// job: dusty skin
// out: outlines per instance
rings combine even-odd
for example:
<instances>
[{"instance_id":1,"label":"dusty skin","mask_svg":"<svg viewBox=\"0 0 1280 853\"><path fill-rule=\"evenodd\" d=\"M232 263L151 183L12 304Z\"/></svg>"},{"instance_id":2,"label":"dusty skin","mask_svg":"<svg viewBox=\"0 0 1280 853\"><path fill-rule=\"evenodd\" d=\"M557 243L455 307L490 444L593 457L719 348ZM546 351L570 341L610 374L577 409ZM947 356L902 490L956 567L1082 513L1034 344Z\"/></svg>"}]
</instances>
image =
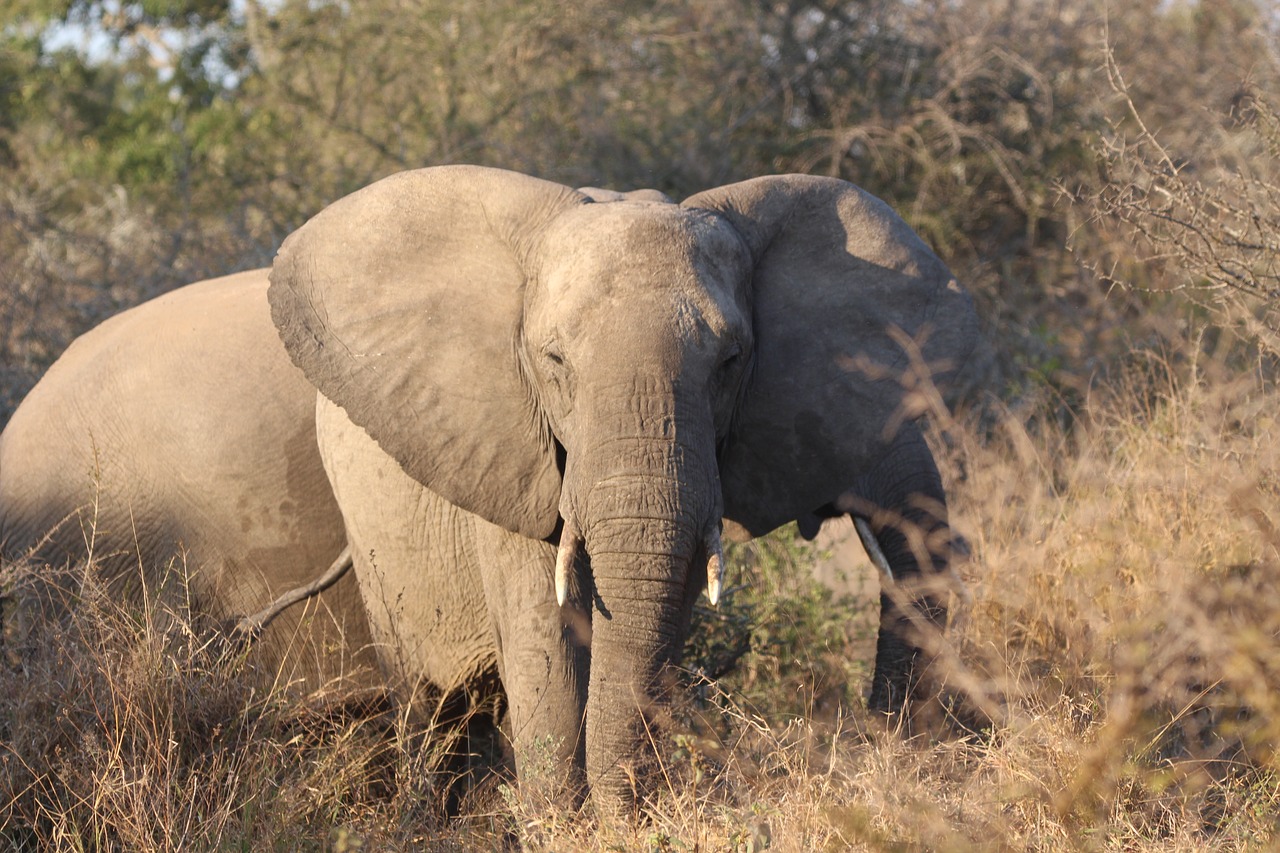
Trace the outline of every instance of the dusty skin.
<instances>
[{"instance_id":1,"label":"dusty skin","mask_svg":"<svg viewBox=\"0 0 1280 853\"><path fill-rule=\"evenodd\" d=\"M289 361L271 324L266 300L267 270L257 270L186 286L114 317L77 339L24 400L0 436L0 551L8 561L27 557L57 567L92 560L116 594L189 608L218 622L233 622L322 574L346 545L341 516L327 483L316 445L313 390ZM283 613L258 641L255 661L267 683L301 681L313 689L347 676L367 682L375 666L354 577L347 576L317 599ZM75 575L35 577L31 592L61 601L75 596Z\"/></svg>"},{"instance_id":2,"label":"dusty skin","mask_svg":"<svg viewBox=\"0 0 1280 853\"><path fill-rule=\"evenodd\" d=\"M720 588L721 534L749 538L796 519L811 532L823 518L851 513L864 519L896 582L901 609L886 594L870 703L889 712L908 702L921 653L911 620L939 621L944 613L927 584L946 568L951 540L939 472L913 420L925 388L943 388L976 342L977 324L971 301L944 265L886 205L844 181L806 176L761 178L702 192L678 205L656 193L584 192L502 170L457 166L398 173L333 204L285 240L272 269L270 300L286 348L319 391L322 454L347 524L365 599L379 636L383 664L401 678L463 678L475 665L476 623L492 620L511 707L518 764L536 742L551 743L569 793L587 788L610 811L648 788L649 732L662 716L665 667L677 660L695 599L705 587L714 601ZM494 546L484 554L462 550L458 510L480 517ZM480 585L461 583L467 565L478 567Z\"/></svg>"}]
</instances>

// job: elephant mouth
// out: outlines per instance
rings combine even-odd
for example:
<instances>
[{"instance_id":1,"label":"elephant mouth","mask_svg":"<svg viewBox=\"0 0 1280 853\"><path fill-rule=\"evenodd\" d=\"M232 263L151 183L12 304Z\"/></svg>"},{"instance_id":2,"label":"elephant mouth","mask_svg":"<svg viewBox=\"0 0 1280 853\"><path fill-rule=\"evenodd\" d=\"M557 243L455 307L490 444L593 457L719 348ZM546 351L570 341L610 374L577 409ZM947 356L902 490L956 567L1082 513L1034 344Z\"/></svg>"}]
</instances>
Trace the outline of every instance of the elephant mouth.
<instances>
[{"instance_id":1,"label":"elephant mouth","mask_svg":"<svg viewBox=\"0 0 1280 853\"><path fill-rule=\"evenodd\" d=\"M568 598L571 573L585 547L585 540L576 526L566 519L564 524L555 562L554 585L558 605L564 607ZM706 560L706 594L712 606L718 605L723 588L725 570L720 521L716 521L708 526L701 538L702 551ZM596 605L608 619L607 609L602 601L596 600Z\"/></svg>"}]
</instances>

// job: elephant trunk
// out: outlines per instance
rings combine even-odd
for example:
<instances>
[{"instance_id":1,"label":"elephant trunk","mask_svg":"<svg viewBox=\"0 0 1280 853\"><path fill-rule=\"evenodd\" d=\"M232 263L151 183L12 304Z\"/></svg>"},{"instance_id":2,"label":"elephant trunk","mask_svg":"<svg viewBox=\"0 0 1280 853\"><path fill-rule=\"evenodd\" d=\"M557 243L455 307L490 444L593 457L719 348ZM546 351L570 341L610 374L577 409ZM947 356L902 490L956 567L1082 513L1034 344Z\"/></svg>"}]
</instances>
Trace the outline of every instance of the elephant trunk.
<instances>
[{"instance_id":1,"label":"elephant trunk","mask_svg":"<svg viewBox=\"0 0 1280 853\"><path fill-rule=\"evenodd\" d=\"M649 789L672 678L668 666L678 661L686 635L692 603L702 588L703 572L694 557L705 559L709 515L714 511L712 500L690 501L688 483L679 477L614 478L593 494L591 520L583 526L595 587L590 680L587 709L586 770L595 805L605 814L625 809Z\"/></svg>"}]
</instances>

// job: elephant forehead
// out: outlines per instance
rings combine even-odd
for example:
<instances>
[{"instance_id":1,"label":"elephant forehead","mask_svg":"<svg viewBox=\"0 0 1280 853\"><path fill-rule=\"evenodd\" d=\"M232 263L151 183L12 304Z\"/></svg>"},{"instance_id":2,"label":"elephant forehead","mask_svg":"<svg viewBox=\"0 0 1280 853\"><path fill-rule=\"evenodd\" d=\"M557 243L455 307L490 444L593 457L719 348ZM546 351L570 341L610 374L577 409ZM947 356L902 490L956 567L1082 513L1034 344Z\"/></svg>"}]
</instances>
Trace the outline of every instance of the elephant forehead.
<instances>
[{"instance_id":1,"label":"elephant forehead","mask_svg":"<svg viewBox=\"0 0 1280 853\"><path fill-rule=\"evenodd\" d=\"M553 223L542 246L542 275L553 297L588 284L596 288L622 282L627 289L664 290L717 287L745 278L750 268L750 254L744 242L724 219L704 211L687 210L671 205L624 203L582 205L566 212Z\"/></svg>"}]
</instances>

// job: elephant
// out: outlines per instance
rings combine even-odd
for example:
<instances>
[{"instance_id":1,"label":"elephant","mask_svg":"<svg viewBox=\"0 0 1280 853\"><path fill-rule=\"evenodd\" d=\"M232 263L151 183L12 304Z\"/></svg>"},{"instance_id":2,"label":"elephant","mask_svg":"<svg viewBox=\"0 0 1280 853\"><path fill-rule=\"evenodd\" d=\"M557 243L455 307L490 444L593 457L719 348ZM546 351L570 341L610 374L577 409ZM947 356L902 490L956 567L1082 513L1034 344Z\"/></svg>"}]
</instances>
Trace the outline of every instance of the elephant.
<instances>
[{"instance_id":1,"label":"elephant","mask_svg":"<svg viewBox=\"0 0 1280 853\"><path fill-rule=\"evenodd\" d=\"M65 597L50 576L52 569L92 559L112 594L180 607L189 594L198 615L222 623L256 613L278 596L316 579L346 548L344 525L320 460L315 434L315 391L288 359L269 316L267 270L261 269L188 285L114 316L74 341L20 404L0 436L0 557L10 562L28 558L52 568L34 572L37 599L14 595L17 613L30 617L32 600L48 607L50 594ZM316 599L281 613L254 643L253 660L265 679L316 687L340 678L360 686L375 686L376 663L356 581L349 573Z\"/></svg>"},{"instance_id":2,"label":"elephant","mask_svg":"<svg viewBox=\"0 0 1280 853\"><path fill-rule=\"evenodd\" d=\"M766 176L707 190L677 203L656 191L581 190L499 169L454 164L393 174L329 205L286 239L273 262L268 300L285 349L317 390L317 437L346 525L372 626L389 672L446 684L469 678L486 641L465 614L487 607L512 717L518 773L538 742L568 769L562 778L610 814L645 795L657 758L653 744L698 595L716 603L724 587L723 537L745 541L794 520L810 536L824 519L852 513L875 561L887 572L869 707L892 714L906 707L926 663L931 626L942 625L945 600L930 582L946 570L950 535L942 479L917 421L926 389L948 389L979 338L974 303L945 265L884 202L839 179L800 175Z\"/></svg>"}]
</instances>

